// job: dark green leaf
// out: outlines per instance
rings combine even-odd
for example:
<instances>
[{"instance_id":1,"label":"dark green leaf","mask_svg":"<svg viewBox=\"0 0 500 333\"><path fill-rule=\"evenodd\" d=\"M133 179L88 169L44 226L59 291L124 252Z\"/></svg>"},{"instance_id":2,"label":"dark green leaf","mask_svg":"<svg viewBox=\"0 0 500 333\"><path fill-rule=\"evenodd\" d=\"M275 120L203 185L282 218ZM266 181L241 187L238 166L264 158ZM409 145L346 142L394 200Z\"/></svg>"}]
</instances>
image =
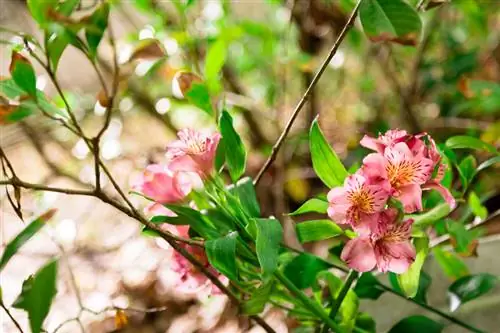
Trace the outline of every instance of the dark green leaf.
<instances>
[{"instance_id":1,"label":"dark green leaf","mask_svg":"<svg viewBox=\"0 0 500 333\"><path fill-rule=\"evenodd\" d=\"M253 183L251 178L245 177L237 182L235 185L230 188L230 192L238 198L242 206L248 214L252 217L260 217L260 208Z\"/></svg>"},{"instance_id":2,"label":"dark green leaf","mask_svg":"<svg viewBox=\"0 0 500 333\"><path fill-rule=\"evenodd\" d=\"M325 138L318 124L318 120L316 118L312 124L309 137L310 143L310 148L313 167L318 177L322 180L324 184L331 188L342 185L344 180L348 175L344 166L339 158Z\"/></svg>"},{"instance_id":3,"label":"dark green leaf","mask_svg":"<svg viewBox=\"0 0 500 333\"><path fill-rule=\"evenodd\" d=\"M252 219L249 225L249 228L253 228L255 232L257 256L262 270L263 279L267 281L277 269L279 252L280 245L283 239L283 232L282 227L279 221L275 219ZM249 233L253 235L253 232Z\"/></svg>"},{"instance_id":4,"label":"dark green leaf","mask_svg":"<svg viewBox=\"0 0 500 333\"><path fill-rule=\"evenodd\" d=\"M15 83L27 93L31 96L36 98L36 77L35 72L31 64L28 60L18 53L14 51L12 54L10 69L11 76Z\"/></svg>"},{"instance_id":5,"label":"dark green leaf","mask_svg":"<svg viewBox=\"0 0 500 333\"><path fill-rule=\"evenodd\" d=\"M199 212L190 208L169 204L164 204L165 207L176 213L177 217L167 221L167 223L183 225L190 225L191 228L206 239L211 239L218 238L219 234L207 218Z\"/></svg>"},{"instance_id":6,"label":"dark green leaf","mask_svg":"<svg viewBox=\"0 0 500 333\"><path fill-rule=\"evenodd\" d=\"M443 331L444 325L440 323L436 322L432 320L427 317L419 315L415 315L403 319L390 329L388 333L423 333L421 332L430 333L439 333Z\"/></svg>"},{"instance_id":7,"label":"dark green leaf","mask_svg":"<svg viewBox=\"0 0 500 333\"><path fill-rule=\"evenodd\" d=\"M56 288L57 266L57 260L53 260L36 272L34 276L32 276L23 282L22 291L12 306L16 308L25 310L28 314L30 326L32 332L41 332L42 325L48 313L52 303L52 301L57 292Z\"/></svg>"},{"instance_id":8,"label":"dark green leaf","mask_svg":"<svg viewBox=\"0 0 500 333\"><path fill-rule=\"evenodd\" d=\"M450 300L450 311L454 311L462 304L475 299L485 294L492 289L498 282L498 278L493 275L485 273L465 276L457 280L448 288Z\"/></svg>"},{"instance_id":9,"label":"dark green leaf","mask_svg":"<svg viewBox=\"0 0 500 333\"><path fill-rule=\"evenodd\" d=\"M34 220L28 225L12 240L6 245L5 249L0 261L0 272L16 252L43 227L48 220L55 214L55 210L49 210L49 211L40 216Z\"/></svg>"},{"instance_id":10,"label":"dark green leaf","mask_svg":"<svg viewBox=\"0 0 500 333\"><path fill-rule=\"evenodd\" d=\"M244 174L246 166L246 149L239 135L234 128L232 118L228 112L224 110L221 115L219 122L220 131L226 147L232 147L229 149L225 149L226 164L229 170L232 180L236 181Z\"/></svg>"},{"instance_id":11,"label":"dark green leaf","mask_svg":"<svg viewBox=\"0 0 500 333\"><path fill-rule=\"evenodd\" d=\"M77 7L81 0L67 0L61 3L60 3L57 9L59 13L65 16L69 16Z\"/></svg>"},{"instance_id":12,"label":"dark green leaf","mask_svg":"<svg viewBox=\"0 0 500 333\"><path fill-rule=\"evenodd\" d=\"M491 153L498 154L497 149L493 146L474 137L468 136L456 136L449 138L446 142L446 146L452 149L466 149L483 150Z\"/></svg>"},{"instance_id":13,"label":"dark green leaf","mask_svg":"<svg viewBox=\"0 0 500 333\"><path fill-rule=\"evenodd\" d=\"M202 83L193 82L191 86L185 94L187 100L194 105L207 113L212 117L214 113L212 106L209 93L206 85Z\"/></svg>"},{"instance_id":14,"label":"dark green leaf","mask_svg":"<svg viewBox=\"0 0 500 333\"><path fill-rule=\"evenodd\" d=\"M58 71L57 70L58 64L61 57L64 51L69 44L74 45L81 49L84 49L84 45L80 44L76 35L76 34L67 28L60 24L55 23L51 23L48 27L46 32L47 36L46 46L48 55L51 63L51 67L54 72Z\"/></svg>"},{"instance_id":15,"label":"dark green leaf","mask_svg":"<svg viewBox=\"0 0 500 333\"><path fill-rule=\"evenodd\" d=\"M328 269L332 267L332 265L318 257L308 253L302 253L289 262L286 266L284 272L287 278L295 284L298 288L303 289L310 287L316 279L316 275L320 272Z\"/></svg>"},{"instance_id":16,"label":"dark green leaf","mask_svg":"<svg viewBox=\"0 0 500 333\"><path fill-rule=\"evenodd\" d=\"M327 213L328 207L328 202L317 198L314 198L307 200L304 204L295 211L289 214L291 216L300 215L302 214L314 212L319 213Z\"/></svg>"},{"instance_id":17,"label":"dark green leaf","mask_svg":"<svg viewBox=\"0 0 500 333\"><path fill-rule=\"evenodd\" d=\"M33 114L33 109L25 106L22 102L13 112L7 115L6 120L6 121L11 122L16 122L21 120Z\"/></svg>"},{"instance_id":18,"label":"dark green leaf","mask_svg":"<svg viewBox=\"0 0 500 333\"><path fill-rule=\"evenodd\" d=\"M363 332L370 333L376 333L376 323L374 319L369 314L364 312L360 312L357 317L356 319L355 326L363 330Z\"/></svg>"},{"instance_id":19,"label":"dark green leaf","mask_svg":"<svg viewBox=\"0 0 500 333\"><path fill-rule=\"evenodd\" d=\"M224 140L221 138L219 141L216 152L215 160L214 165L215 163L215 169L217 172L221 171L222 167L224 166L225 160L225 156L226 152L225 151L225 147Z\"/></svg>"},{"instance_id":20,"label":"dark green leaf","mask_svg":"<svg viewBox=\"0 0 500 333\"><path fill-rule=\"evenodd\" d=\"M416 45L418 41L422 27L421 21L415 9L403 1L399 0L364 0L361 4L359 12L361 21L365 34L373 41L390 41L406 45Z\"/></svg>"},{"instance_id":21,"label":"dark green leaf","mask_svg":"<svg viewBox=\"0 0 500 333\"><path fill-rule=\"evenodd\" d=\"M209 46L205 61L205 67L204 71L207 84L210 91L214 93L218 92L220 89L219 76L225 61L226 57L227 49L227 45L223 39L220 39Z\"/></svg>"},{"instance_id":22,"label":"dark green leaf","mask_svg":"<svg viewBox=\"0 0 500 333\"><path fill-rule=\"evenodd\" d=\"M261 313L264 309L270 297L271 292L273 288L273 284L272 281L266 284L265 284L256 290L252 292L251 296L249 300L244 302L242 306L242 310L244 314L249 315L255 315Z\"/></svg>"},{"instance_id":23,"label":"dark green leaf","mask_svg":"<svg viewBox=\"0 0 500 333\"><path fill-rule=\"evenodd\" d=\"M85 34L89 50L89 54L92 59L95 59L97 55L97 50L108 24L109 10L109 2L104 2L98 7L90 17L88 21L90 27L86 27Z\"/></svg>"},{"instance_id":24,"label":"dark green leaf","mask_svg":"<svg viewBox=\"0 0 500 333\"><path fill-rule=\"evenodd\" d=\"M354 290L359 298L370 299L377 300L380 296L380 295L384 293L384 289L380 288L378 280L374 277L372 273L368 272L362 274L355 285Z\"/></svg>"},{"instance_id":25,"label":"dark green leaf","mask_svg":"<svg viewBox=\"0 0 500 333\"><path fill-rule=\"evenodd\" d=\"M415 261L411 264L409 268L406 272L401 274L397 277L399 285L404 293L407 297L414 298L417 294L419 287L419 283L421 274L421 270L426 258L429 251L429 240L426 238L415 238L414 243L416 250L416 256Z\"/></svg>"},{"instance_id":26,"label":"dark green leaf","mask_svg":"<svg viewBox=\"0 0 500 333\"><path fill-rule=\"evenodd\" d=\"M233 232L223 237L211 240L207 240L205 243L205 248L208 260L213 267L230 279L235 281L238 280L238 276L236 262L236 246L238 234L237 232Z\"/></svg>"},{"instance_id":27,"label":"dark green leaf","mask_svg":"<svg viewBox=\"0 0 500 333\"><path fill-rule=\"evenodd\" d=\"M447 276L454 280L469 274L469 270L463 261L459 257L452 253L448 251L446 251L439 247L435 247L432 251L436 259L436 260Z\"/></svg>"},{"instance_id":28,"label":"dark green leaf","mask_svg":"<svg viewBox=\"0 0 500 333\"><path fill-rule=\"evenodd\" d=\"M315 220L303 222L296 224L296 229L298 238L301 243L316 241L332 238L337 236L343 234L342 229L336 224L333 221L324 219L325 220Z\"/></svg>"}]
</instances>

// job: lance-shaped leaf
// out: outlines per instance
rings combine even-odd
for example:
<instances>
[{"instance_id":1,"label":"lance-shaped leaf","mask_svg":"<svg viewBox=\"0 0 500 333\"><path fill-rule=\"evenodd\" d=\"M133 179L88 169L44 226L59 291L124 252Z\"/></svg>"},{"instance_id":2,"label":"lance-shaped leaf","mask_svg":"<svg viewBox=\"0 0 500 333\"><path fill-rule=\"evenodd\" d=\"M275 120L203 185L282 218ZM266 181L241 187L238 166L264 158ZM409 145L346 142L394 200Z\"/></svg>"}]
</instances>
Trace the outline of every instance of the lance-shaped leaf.
<instances>
[{"instance_id":1,"label":"lance-shaped leaf","mask_svg":"<svg viewBox=\"0 0 500 333\"><path fill-rule=\"evenodd\" d=\"M251 293L251 296L249 300L244 302L242 306L242 310L244 314L251 315L255 315L261 313L264 309L270 297L273 287L273 281L271 280L270 282L263 285L259 288Z\"/></svg>"},{"instance_id":2,"label":"lance-shaped leaf","mask_svg":"<svg viewBox=\"0 0 500 333\"><path fill-rule=\"evenodd\" d=\"M361 2L360 11L360 19L366 34L372 41L390 41L405 45L416 45L422 29L422 23L415 9L405 2L401 0L365 0Z\"/></svg>"},{"instance_id":3,"label":"lance-shaped leaf","mask_svg":"<svg viewBox=\"0 0 500 333\"><path fill-rule=\"evenodd\" d=\"M328 209L328 202L325 200L320 199L316 198L313 198L308 200L298 208L298 209L288 215L292 216L315 212L316 213L321 213L326 214Z\"/></svg>"},{"instance_id":4,"label":"lance-shaped leaf","mask_svg":"<svg viewBox=\"0 0 500 333\"><path fill-rule=\"evenodd\" d=\"M227 47L226 43L223 39L219 39L208 47L205 63L205 68L204 70L205 76L209 90L214 93L218 92L220 89L219 76L225 61L227 52Z\"/></svg>"},{"instance_id":5,"label":"lance-shaped leaf","mask_svg":"<svg viewBox=\"0 0 500 333\"><path fill-rule=\"evenodd\" d=\"M226 164L229 170L230 175L233 181L237 180L244 174L246 166L246 149L239 135L233 127L233 120L230 114L224 110L221 115L219 122L220 131L226 148L225 151L225 156Z\"/></svg>"},{"instance_id":6,"label":"lance-shaped leaf","mask_svg":"<svg viewBox=\"0 0 500 333\"><path fill-rule=\"evenodd\" d=\"M283 232L282 227L279 221L275 219L254 219L247 225L247 230L251 235L255 237L256 249L258 260L262 270L263 279L267 281L277 269L280 245L283 239Z\"/></svg>"},{"instance_id":7,"label":"lance-shaped leaf","mask_svg":"<svg viewBox=\"0 0 500 333\"><path fill-rule=\"evenodd\" d=\"M465 264L459 257L452 253L448 251L444 250L440 247L436 247L431 251L434 255L436 260L447 276L454 280L458 279L464 276L469 275L469 269Z\"/></svg>"},{"instance_id":8,"label":"lance-shaped leaf","mask_svg":"<svg viewBox=\"0 0 500 333\"><path fill-rule=\"evenodd\" d=\"M36 84L36 77L35 72L29 60L16 51L13 51L9 68L12 78L16 84L32 97L36 98L37 93Z\"/></svg>"},{"instance_id":9,"label":"lance-shaped leaf","mask_svg":"<svg viewBox=\"0 0 500 333\"><path fill-rule=\"evenodd\" d=\"M450 311L455 311L462 304L475 299L485 294L492 289L498 282L498 277L491 274L481 273L482 274L468 275L457 280L448 288L448 292L450 301Z\"/></svg>"},{"instance_id":10,"label":"lance-shaped leaf","mask_svg":"<svg viewBox=\"0 0 500 333\"><path fill-rule=\"evenodd\" d=\"M455 136L450 138L446 142L446 146L451 149L468 149L481 150L496 154L498 154L497 149L492 145L482 141L479 139L469 136Z\"/></svg>"},{"instance_id":11,"label":"lance-shaped leaf","mask_svg":"<svg viewBox=\"0 0 500 333\"><path fill-rule=\"evenodd\" d=\"M421 332L430 333L441 333L444 328L444 324L434 321L427 317L419 315L415 315L403 319L390 329L388 333L423 333Z\"/></svg>"},{"instance_id":12,"label":"lance-shaped leaf","mask_svg":"<svg viewBox=\"0 0 500 333\"><path fill-rule=\"evenodd\" d=\"M210 98L210 95L208 91L207 87L204 83L200 82L193 82L186 91L184 95L188 101L211 116L213 116L214 113Z\"/></svg>"},{"instance_id":13,"label":"lance-shaped leaf","mask_svg":"<svg viewBox=\"0 0 500 333\"><path fill-rule=\"evenodd\" d=\"M236 261L236 248L238 233L236 232L232 232L223 237L211 240L207 240L205 243L205 248L208 260L212 266L231 280L238 280L238 277Z\"/></svg>"},{"instance_id":14,"label":"lance-shaped leaf","mask_svg":"<svg viewBox=\"0 0 500 333\"><path fill-rule=\"evenodd\" d=\"M324 184L331 188L342 185L344 180L347 176L347 171L339 158L325 138L319 126L317 118L312 122L309 139L311 155L313 167L318 177L322 180Z\"/></svg>"},{"instance_id":15,"label":"lance-shaped leaf","mask_svg":"<svg viewBox=\"0 0 500 333\"><path fill-rule=\"evenodd\" d=\"M337 224L330 220L322 219L324 220L315 220L298 223L296 226L297 235L301 243L323 240L335 237L344 233L342 230Z\"/></svg>"},{"instance_id":16,"label":"lance-shaped leaf","mask_svg":"<svg viewBox=\"0 0 500 333\"><path fill-rule=\"evenodd\" d=\"M164 204L164 206L174 212L178 217L172 217L172 220L168 219L168 217L163 217L166 221L168 223L179 225L190 225L191 228L204 238L209 239L218 238L219 234L212 224L211 225L210 220L198 211L188 207L184 207L170 204ZM159 223L157 220L155 223Z\"/></svg>"},{"instance_id":17,"label":"lance-shaped leaf","mask_svg":"<svg viewBox=\"0 0 500 333\"><path fill-rule=\"evenodd\" d=\"M331 264L314 255L307 253L301 253L286 265L284 272L287 278L295 284L298 288L303 289L307 288L311 286L315 280L318 273L326 270L332 267Z\"/></svg>"},{"instance_id":18,"label":"lance-shaped leaf","mask_svg":"<svg viewBox=\"0 0 500 333\"><path fill-rule=\"evenodd\" d=\"M25 310L28 314L30 326L32 332L41 332L42 325L50 309L53 299L57 292L56 288L57 266L57 261L55 260L48 263L33 275L23 282L21 294L18 297L12 306L16 308Z\"/></svg>"},{"instance_id":19,"label":"lance-shaped leaf","mask_svg":"<svg viewBox=\"0 0 500 333\"><path fill-rule=\"evenodd\" d=\"M0 272L4 268L9 261L21 247L35 235L46 223L46 222L52 218L56 211L55 209L51 209L34 220L28 225L11 241L6 245L4 252L0 261Z\"/></svg>"},{"instance_id":20,"label":"lance-shaped leaf","mask_svg":"<svg viewBox=\"0 0 500 333\"><path fill-rule=\"evenodd\" d=\"M419 289L419 284L421 273L422 267L429 251L429 240L426 238L415 238L414 243L417 252L415 260L410 266L408 270L404 273L398 275L397 279L402 290L404 294L408 297L412 298L416 296Z\"/></svg>"},{"instance_id":21,"label":"lance-shaped leaf","mask_svg":"<svg viewBox=\"0 0 500 333\"><path fill-rule=\"evenodd\" d=\"M88 21L89 26L85 30L85 35L87 42L89 50L89 54L93 60L97 54L97 49L101 41L108 24L109 10L109 2L104 2L99 6L89 18Z\"/></svg>"},{"instance_id":22,"label":"lance-shaped leaf","mask_svg":"<svg viewBox=\"0 0 500 333\"><path fill-rule=\"evenodd\" d=\"M260 217L260 208L253 183L251 178L245 177L229 188L229 192L236 196L244 209L251 217Z\"/></svg>"}]
</instances>

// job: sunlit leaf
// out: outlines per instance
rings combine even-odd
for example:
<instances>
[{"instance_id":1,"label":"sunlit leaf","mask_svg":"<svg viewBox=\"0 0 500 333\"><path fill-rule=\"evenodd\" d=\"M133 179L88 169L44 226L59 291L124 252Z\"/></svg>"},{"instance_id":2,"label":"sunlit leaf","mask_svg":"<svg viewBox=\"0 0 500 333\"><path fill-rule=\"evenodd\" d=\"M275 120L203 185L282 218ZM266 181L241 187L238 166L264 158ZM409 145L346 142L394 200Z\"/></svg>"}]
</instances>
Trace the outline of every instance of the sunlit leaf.
<instances>
[{"instance_id":1,"label":"sunlit leaf","mask_svg":"<svg viewBox=\"0 0 500 333\"><path fill-rule=\"evenodd\" d=\"M212 116L214 112L212 106L209 93L205 84L199 83L196 81L192 81L190 86L184 95L188 101L194 105L207 113Z\"/></svg>"},{"instance_id":2,"label":"sunlit leaf","mask_svg":"<svg viewBox=\"0 0 500 333\"><path fill-rule=\"evenodd\" d=\"M205 248L207 257L211 265L220 272L232 280L237 280L238 276L236 264L236 245L238 236L237 232L233 232L223 237L205 241Z\"/></svg>"},{"instance_id":3,"label":"sunlit leaf","mask_svg":"<svg viewBox=\"0 0 500 333\"><path fill-rule=\"evenodd\" d=\"M292 216L315 212L316 213L321 213L325 214L327 212L328 206L329 205L327 201L316 198L313 198L308 200L303 204L298 209L288 215Z\"/></svg>"},{"instance_id":4,"label":"sunlit leaf","mask_svg":"<svg viewBox=\"0 0 500 333\"><path fill-rule=\"evenodd\" d=\"M479 198L475 192L470 192L468 200L468 203L469 207L474 215L479 217L479 218L483 219L487 218L488 214L488 210L482 204Z\"/></svg>"},{"instance_id":5,"label":"sunlit leaf","mask_svg":"<svg viewBox=\"0 0 500 333\"><path fill-rule=\"evenodd\" d=\"M316 241L332 238L337 236L343 234L343 232L341 228L331 220L313 220L311 221L301 222L296 225L296 229L298 238L301 243Z\"/></svg>"},{"instance_id":6,"label":"sunlit leaf","mask_svg":"<svg viewBox=\"0 0 500 333\"><path fill-rule=\"evenodd\" d=\"M29 60L24 57L19 53L13 51L9 68L12 78L16 84L31 96L36 98L36 77L35 72Z\"/></svg>"},{"instance_id":7,"label":"sunlit leaf","mask_svg":"<svg viewBox=\"0 0 500 333\"><path fill-rule=\"evenodd\" d=\"M435 247L432 251L434 255L436 260L447 276L453 280L455 280L461 277L465 276L469 274L469 270L463 261L458 257L454 254L439 247Z\"/></svg>"},{"instance_id":8,"label":"sunlit leaf","mask_svg":"<svg viewBox=\"0 0 500 333\"><path fill-rule=\"evenodd\" d=\"M339 158L332 148L328 143L320 129L317 118L312 122L309 139L311 155L313 167L318 177L322 180L324 184L331 188L342 185L348 174L344 166Z\"/></svg>"},{"instance_id":9,"label":"sunlit leaf","mask_svg":"<svg viewBox=\"0 0 500 333\"><path fill-rule=\"evenodd\" d=\"M446 203L438 204L438 205L426 212L421 214L412 214L407 216L412 218L414 221L414 225L421 227L432 225L439 221L448 216L451 210L450 206Z\"/></svg>"},{"instance_id":10,"label":"sunlit leaf","mask_svg":"<svg viewBox=\"0 0 500 333\"><path fill-rule=\"evenodd\" d=\"M230 114L224 110L221 115L219 122L220 131L226 147L231 147L231 149L225 149L226 164L233 181L237 180L244 174L246 166L246 149L239 135L233 127L233 120Z\"/></svg>"},{"instance_id":11,"label":"sunlit leaf","mask_svg":"<svg viewBox=\"0 0 500 333\"><path fill-rule=\"evenodd\" d=\"M429 242L427 238L417 238L413 241L417 252L415 260L410 266L408 270L405 273L399 274L397 278L399 285L406 296L412 298L416 296L419 288L419 284L421 273L421 271L429 250Z\"/></svg>"},{"instance_id":12,"label":"sunlit leaf","mask_svg":"<svg viewBox=\"0 0 500 333\"><path fill-rule=\"evenodd\" d=\"M456 136L449 138L446 142L446 146L452 149L468 149L481 150L496 154L498 154L497 149L493 146L474 137L468 136Z\"/></svg>"},{"instance_id":13,"label":"sunlit leaf","mask_svg":"<svg viewBox=\"0 0 500 333\"><path fill-rule=\"evenodd\" d=\"M108 24L109 10L110 12L109 3L104 1L93 13L88 20L88 22L91 27L85 30L85 36L88 44L89 50L89 54L91 58L95 59L97 55L97 50Z\"/></svg>"},{"instance_id":14,"label":"sunlit leaf","mask_svg":"<svg viewBox=\"0 0 500 333\"><path fill-rule=\"evenodd\" d=\"M220 90L219 76L223 66L226 58L227 48L226 42L222 39L220 39L215 42L209 46L206 57L205 62L205 67L204 71L207 84L210 91L215 93Z\"/></svg>"}]
</instances>

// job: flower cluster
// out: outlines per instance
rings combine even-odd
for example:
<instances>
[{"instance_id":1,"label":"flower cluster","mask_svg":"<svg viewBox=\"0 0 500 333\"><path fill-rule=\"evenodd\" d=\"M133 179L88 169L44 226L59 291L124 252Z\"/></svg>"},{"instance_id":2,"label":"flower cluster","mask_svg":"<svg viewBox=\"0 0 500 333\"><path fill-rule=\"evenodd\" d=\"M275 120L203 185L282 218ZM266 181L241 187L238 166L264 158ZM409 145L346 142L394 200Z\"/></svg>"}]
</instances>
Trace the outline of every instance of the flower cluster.
<instances>
[{"instance_id":1,"label":"flower cluster","mask_svg":"<svg viewBox=\"0 0 500 333\"><path fill-rule=\"evenodd\" d=\"M348 241L340 257L352 268L362 272L372 270L375 266L382 272L391 271L397 273L405 272L415 257L415 250L411 242L411 230L412 220L401 221L398 210L390 206L391 199L399 200L403 208L403 213L414 213L422 210L422 190L437 189L451 207L455 207L455 202L450 192L440 184L446 170L433 139L425 133L413 136L402 130L390 130L377 138L366 136L360 142L362 146L375 151L364 158L362 167L354 174L347 177L343 187L333 188L328 195L329 206L328 215L338 223L349 224L358 235L355 239Z\"/></svg>"},{"instance_id":2,"label":"flower cluster","mask_svg":"<svg viewBox=\"0 0 500 333\"><path fill-rule=\"evenodd\" d=\"M146 208L148 215L176 216L173 212L166 208L163 204L179 203L185 200L191 191L202 186L204 181L213 171L214 160L216 151L220 138L220 134L207 135L190 129L185 129L178 132L178 139L168 144L166 154L167 160L166 164L150 164L145 170L134 189L155 201ZM178 275L176 287L179 292L195 294L204 289L211 289L213 294L219 290L209 281L207 277L193 267L190 262L172 249L173 269ZM216 275L220 275L209 264L204 249L182 243L183 247ZM168 231L177 236L187 238L189 226L175 226L165 225Z\"/></svg>"}]
</instances>

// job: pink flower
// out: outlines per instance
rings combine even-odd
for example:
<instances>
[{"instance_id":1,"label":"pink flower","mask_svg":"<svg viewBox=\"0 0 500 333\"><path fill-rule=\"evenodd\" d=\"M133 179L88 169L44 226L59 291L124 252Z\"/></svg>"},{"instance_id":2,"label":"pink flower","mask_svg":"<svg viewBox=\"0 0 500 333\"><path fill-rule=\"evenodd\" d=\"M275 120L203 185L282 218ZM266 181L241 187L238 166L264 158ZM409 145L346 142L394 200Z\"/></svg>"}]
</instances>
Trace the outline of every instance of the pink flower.
<instances>
[{"instance_id":1,"label":"pink flower","mask_svg":"<svg viewBox=\"0 0 500 333\"><path fill-rule=\"evenodd\" d=\"M205 177L209 175L213 171L214 165L214 160L218 144L221 137L219 133L214 133L213 135L209 136L191 129L184 129L178 132L179 139L171 143L167 147L167 157L170 161L169 166L170 169L176 171L186 171L197 172L200 176Z\"/></svg>"},{"instance_id":2,"label":"pink flower","mask_svg":"<svg viewBox=\"0 0 500 333\"><path fill-rule=\"evenodd\" d=\"M363 171L371 181L379 181L385 186L390 185L386 190L390 190L393 196L402 202L406 213L411 213L417 211L422 210L422 194L421 185L425 184L430 179L433 169L433 161L421 154L414 155L405 142L399 142L385 149L384 154L376 153L369 154L363 161Z\"/></svg>"},{"instance_id":3,"label":"pink flower","mask_svg":"<svg viewBox=\"0 0 500 333\"><path fill-rule=\"evenodd\" d=\"M363 235L349 241L345 246L341 254L341 259L346 262L349 267L360 272L370 271L376 267L382 272L390 271L399 274L406 272L415 259L416 252L410 241L412 220L401 222L396 221L397 211L394 209L390 209L378 214L377 226L370 235Z\"/></svg>"},{"instance_id":4,"label":"pink flower","mask_svg":"<svg viewBox=\"0 0 500 333\"><path fill-rule=\"evenodd\" d=\"M361 139L360 144L365 147L373 150L379 153L384 154L385 148L399 142L404 142L408 137L408 133L404 130L394 129L396 130L388 130L384 135L380 135L376 138L370 137L366 135Z\"/></svg>"},{"instance_id":5,"label":"pink flower","mask_svg":"<svg viewBox=\"0 0 500 333\"><path fill-rule=\"evenodd\" d=\"M371 184L365 176L360 172L346 178L343 187L333 188L328 194L328 199L329 203L328 214L330 218L338 223L350 223L353 227L359 231L365 231L369 229L374 217L374 213L379 212L383 210L389 195L389 194L379 183Z\"/></svg>"},{"instance_id":6,"label":"pink flower","mask_svg":"<svg viewBox=\"0 0 500 333\"><path fill-rule=\"evenodd\" d=\"M159 203L174 203L183 200L190 192L193 186L192 177L188 174L170 171L167 167L157 164L153 164L146 167L139 184L135 186L135 189L143 194Z\"/></svg>"}]
</instances>

